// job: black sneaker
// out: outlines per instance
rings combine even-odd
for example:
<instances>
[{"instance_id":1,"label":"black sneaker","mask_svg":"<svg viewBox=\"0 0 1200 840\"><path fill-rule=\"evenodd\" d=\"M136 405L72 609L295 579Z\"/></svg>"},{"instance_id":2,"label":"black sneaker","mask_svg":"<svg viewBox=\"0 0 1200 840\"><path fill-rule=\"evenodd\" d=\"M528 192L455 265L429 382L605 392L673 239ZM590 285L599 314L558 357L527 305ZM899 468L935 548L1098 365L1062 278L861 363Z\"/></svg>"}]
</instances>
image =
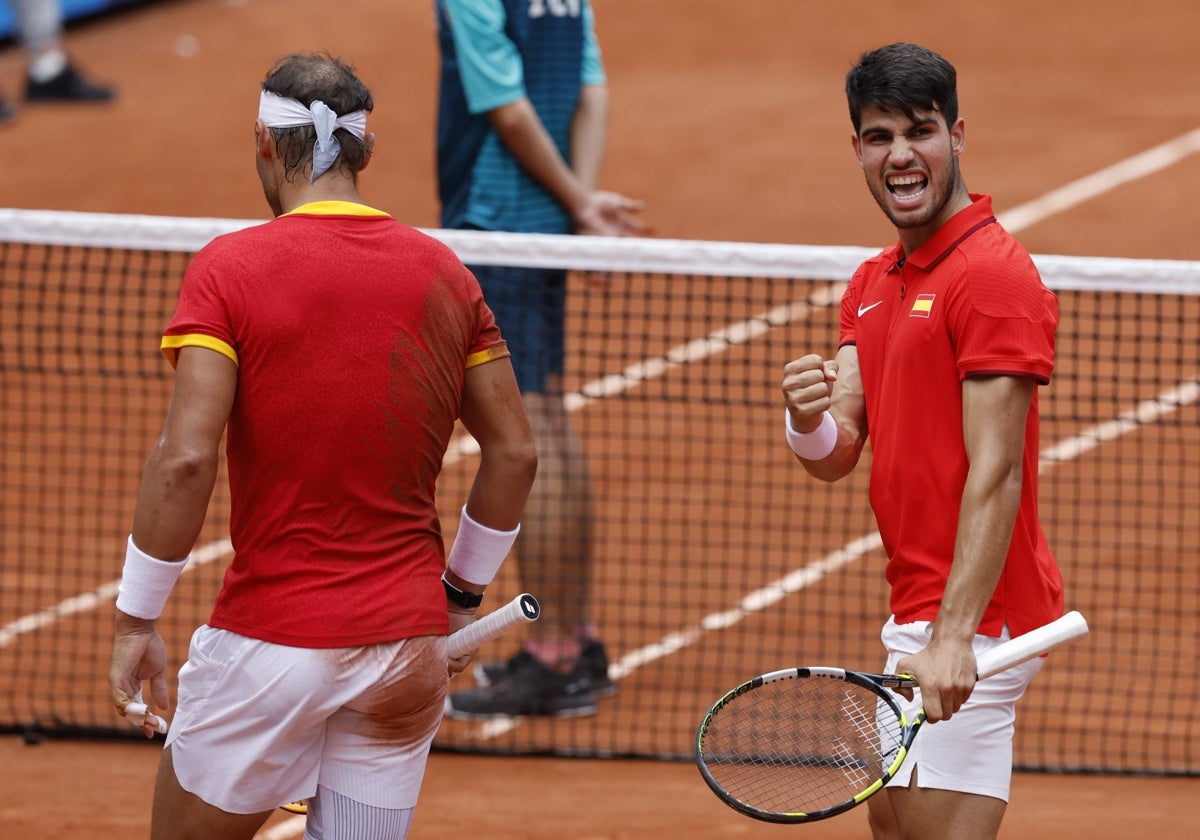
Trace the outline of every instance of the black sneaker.
<instances>
[{"instance_id":1,"label":"black sneaker","mask_svg":"<svg viewBox=\"0 0 1200 840\"><path fill-rule=\"evenodd\" d=\"M617 687L609 675L609 663L603 643L593 638L585 643L581 650L579 663L576 669L590 680L592 690L602 697L609 697L616 693ZM521 653L507 660L494 660L486 662L476 662L472 673L480 686L490 686L502 680L521 655Z\"/></svg>"},{"instance_id":2,"label":"black sneaker","mask_svg":"<svg viewBox=\"0 0 1200 840\"><path fill-rule=\"evenodd\" d=\"M48 80L39 82L27 76L26 100L32 102L93 102L97 103L111 101L115 96L115 91L110 87L99 85L87 80L69 63L58 75Z\"/></svg>"},{"instance_id":3,"label":"black sneaker","mask_svg":"<svg viewBox=\"0 0 1200 840\"><path fill-rule=\"evenodd\" d=\"M524 716L573 717L595 714L597 710L597 695L587 677L581 674L578 667L569 673L559 673L543 665L530 653L523 651L510 660L502 677L493 684L451 694L445 700L445 714L456 719L487 719Z\"/></svg>"},{"instance_id":4,"label":"black sneaker","mask_svg":"<svg viewBox=\"0 0 1200 840\"><path fill-rule=\"evenodd\" d=\"M0 97L0 125L11 121L16 117L16 110L5 100Z\"/></svg>"}]
</instances>

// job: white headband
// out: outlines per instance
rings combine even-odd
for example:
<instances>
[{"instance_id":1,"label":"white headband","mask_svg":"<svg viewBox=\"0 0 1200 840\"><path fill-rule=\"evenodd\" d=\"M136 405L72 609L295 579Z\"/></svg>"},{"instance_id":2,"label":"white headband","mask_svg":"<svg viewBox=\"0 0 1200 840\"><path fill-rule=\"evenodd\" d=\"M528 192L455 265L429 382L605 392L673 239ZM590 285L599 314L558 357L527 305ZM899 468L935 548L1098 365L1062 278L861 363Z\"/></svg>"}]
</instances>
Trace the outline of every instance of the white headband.
<instances>
[{"instance_id":1,"label":"white headband","mask_svg":"<svg viewBox=\"0 0 1200 840\"><path fill-rule=\"evenodd\" d=\"M360 139L365 138L366 120L366 110L359 110L339 117L320 100L315 100L307 109L298 99L282 96L265 90L261 93L258 117L267 128L288 128L312 125L316 128L317 137L313 155L313 169L310 181L314 181L328 170L340 153L341 147L333 132L338 128L344 128Z\"/></svg>"}]
</instances>

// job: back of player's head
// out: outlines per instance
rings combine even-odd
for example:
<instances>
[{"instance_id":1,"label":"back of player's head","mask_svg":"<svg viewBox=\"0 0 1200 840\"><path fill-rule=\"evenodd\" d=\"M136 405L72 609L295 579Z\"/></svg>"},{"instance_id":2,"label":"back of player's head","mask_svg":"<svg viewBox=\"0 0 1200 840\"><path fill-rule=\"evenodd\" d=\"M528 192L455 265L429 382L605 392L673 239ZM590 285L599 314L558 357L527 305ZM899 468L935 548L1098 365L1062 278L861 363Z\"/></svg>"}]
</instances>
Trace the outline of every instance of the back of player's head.
<instances>
[{"instance_id":1,"label":"back of player's head","mask_svg":"<svg viewBox=\"0 0 1200 840\"><path fill-rule=\"evenodd\" d=\"M372 94L356 74L354 68L342 60L323 53L307 53L285 56L276 62L262 83L262 91L295 100L308 109L315 102L321 102L338 117L359 112L370 113L374 106ZM286 171L290 176L310 172L318 130L311 124L291 127L270 129ZM340 127L333 131L341 150L334 165L354 176L365 166L369 150L364 140L345 128Z\"/></svg>"},{"instance_id":2,"label":"back of player's head","mask_svg":"<svg viewBox=\"0 0 1200 840\"><path fill-rule=\"evenodd\" d=\"M950 62L932 50L912 43L894 43L862 54L856 63L847 74L845 88L850 115L856 134L860 129L863 110L871 107L903 114L912 120L915 110L937 110L943 115L948 125L953 125L958 118L958 102L956 70Z\"/></svg>"}]
</instances>

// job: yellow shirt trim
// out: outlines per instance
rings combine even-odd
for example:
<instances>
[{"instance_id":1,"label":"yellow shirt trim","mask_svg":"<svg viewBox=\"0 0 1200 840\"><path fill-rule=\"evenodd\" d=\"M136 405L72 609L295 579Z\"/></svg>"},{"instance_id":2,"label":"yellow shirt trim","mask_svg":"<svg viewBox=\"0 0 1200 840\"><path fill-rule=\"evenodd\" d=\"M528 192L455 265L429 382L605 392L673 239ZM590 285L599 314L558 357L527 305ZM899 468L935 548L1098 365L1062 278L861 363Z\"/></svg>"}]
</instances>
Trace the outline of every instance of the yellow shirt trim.
<instances>
[{"instance_id":1,"label":"yellow shirt trim","mask_svg":"<svg viewBox=\"0 0 1200 840\"><path fill-rule=\"evenodd\" d=\"M287 216L300 214L307 215L343 215L374 217L389 217L388 213L354 202L338 200L323 200L306 203L282 215Z\"/></svg>"},{"instance_id":2,"label":"yellow shirt trim","mask_svg":"<svg viewBox=\"0 0 1200 840\"><path fill-rule=\"evenodd\" d=\"M189 346L203 347L219 353L230 359L235 365L239 364L237 353L229 344L211 336L200 334L189 334L185 335L172 335L164 336L159 347L173 367L177 366L178 352L182 347Z\"/></svg>"},{"instance_id":3,"label":"yellow shirt trim","mask_svg":"<svg viewBox=\"0 0 1200 840\"><path fill-rule=\"evenodd\" d=\"M469 369L482 364L511 356L505 341L469 355L466 360L465 369Z\"/></svg>"}]
</instances>

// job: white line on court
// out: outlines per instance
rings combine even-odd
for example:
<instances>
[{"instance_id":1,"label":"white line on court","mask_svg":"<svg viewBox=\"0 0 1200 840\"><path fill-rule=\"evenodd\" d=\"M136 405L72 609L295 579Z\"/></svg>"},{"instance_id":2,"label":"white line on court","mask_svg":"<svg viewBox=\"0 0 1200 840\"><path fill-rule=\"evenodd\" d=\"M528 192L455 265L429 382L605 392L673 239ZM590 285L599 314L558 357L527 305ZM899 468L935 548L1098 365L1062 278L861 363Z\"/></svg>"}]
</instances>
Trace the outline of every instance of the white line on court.
<instances>
[{"instance_id":1,"label":"white line on court","mask_svg":"<svg viewBox=\"0 0 1200 840\"><path fill-rule=\"evenodd\" d=\"M1120 185L1140 179L1172 166L1187 157L1200 152L1200 129L1195 129L1179 137L1056 189L1039 198L996 216L1009 232L1015 232L1112 190Z\"/></svg>"},{"instance_id":2,"label":"white line on court","mask_svg":"<svg viewBox=\"0 0 1200 840\"><path fill-rule=\"evenodd\" d=\"M120 579L103 584L91 592L78 595L39 612L27 615L0 628L0 648L9 645L19 636L50 625L69 616L98 608L102 604L116 598ZM184 574L197 567L216 561L233 550L228 538L204 545L192 551L184 570Z\"/></svg>"}]
</instances>

